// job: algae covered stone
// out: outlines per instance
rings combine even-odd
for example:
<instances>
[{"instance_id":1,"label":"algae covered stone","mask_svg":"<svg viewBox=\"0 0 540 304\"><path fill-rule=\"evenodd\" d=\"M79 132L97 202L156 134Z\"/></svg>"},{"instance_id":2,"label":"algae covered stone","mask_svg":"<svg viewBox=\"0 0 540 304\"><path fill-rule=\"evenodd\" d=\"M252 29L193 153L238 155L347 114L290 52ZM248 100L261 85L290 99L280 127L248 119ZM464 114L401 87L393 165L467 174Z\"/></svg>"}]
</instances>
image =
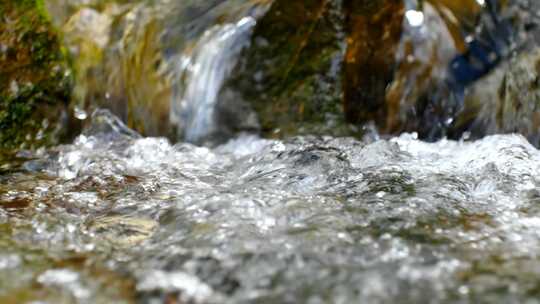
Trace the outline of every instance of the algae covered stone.
<instances>
[{"instance_id":1,"label":"algae covered stone","mask_svg":"<svg viewBox=\"0 0 540 304\"><path fill-rule=\"evenodd\" d=\"M259 20L253 33L251 45L243 54L230 80L222 91L220 103L225 104L240 100L250 105L258 113L262 133L268 136L279 137L295 134L327 134L344 135L351 131L344 122L342 102L341 76L342 64L346 46L345 42L343 7L342 1L313 0L292 2L278 0L273 2L269 11Z\"/></svg>"},{"instance_id":2,"label":"algae covered stone","mask_svg":"<svg viewBox=\"0 0 540 304\"><path fill-rule=\"evenodd\" d=\"M57 33L52 29L42 2L43 1L1 1L0 6L0 15L2 19L0 23L0 148L34 148L44 144L55 144L63 131L60 122L66 119L65 114L70 97L71 85L68 61L62 49Z\"/></svg>"}]
</instances>

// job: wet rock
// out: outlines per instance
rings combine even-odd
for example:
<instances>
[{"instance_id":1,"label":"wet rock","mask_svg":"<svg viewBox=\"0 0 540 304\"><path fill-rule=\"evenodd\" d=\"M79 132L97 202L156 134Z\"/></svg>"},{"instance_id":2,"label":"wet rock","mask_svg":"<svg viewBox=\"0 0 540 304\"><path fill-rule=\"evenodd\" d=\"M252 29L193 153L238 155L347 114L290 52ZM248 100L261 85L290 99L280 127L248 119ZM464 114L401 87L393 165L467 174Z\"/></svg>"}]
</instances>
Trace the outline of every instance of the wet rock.
<instances>
[{"instance_id":1,"label":"wet rock","mask_svg":"<svg viewBox=\"0 0 540 304\"><path fill-rule=\"evenodd\" d=\"M51 12L63 9L70 12L62 21L62 16L56 17L63 30L66 44L75 61L77 83L75 89L75 95L80 109L91 111L93 107L99 106L111 109L126 122L129 121L132 127L148 135L168 135L171 126L167 124L170 99L170 85L160 69L161 49L159 38L162 20L152 14L151 9L140 3L124 4L113 2L105 4L97 2L72 4L58 2L49 3Z\"/></svg>"},{"instance_id":2,"label":"wet rock","mask_svg":"<svg viewBox=\"0 0 540 304\"><path fill-rule=\"evenodd\" d=\"M262 131L266 136L279 137L302 133L350 134L352 131L344 122L342 102L341 76L342 66L346 46L345 41L343 5L341 0L314 0L295 2L277 0L273 2L271 8L259 21L255 28L250 47L241 56L240 61L220 96L222 105L240 101L249 104L258 114Z\"/></svg>"},{"instance_id":3,"label":"wet rock","mask_svg":"<svg viewBox=\"0 0 540 304\"><path fill-rule=\"evenodd\" d=\"M230 80L222 91L220 103L234 108L238 101L248 104L257 112L263 134L275 137L306 133L362 136L368 132L370 123L383 134L396 134L406 131L421 131L421 136L427 137L442 113L434 113L435 119L430 118L432 105L447 97L450 89L446 88L444 82L448 76L447 69L452 58L466 49L464 34L475 31L474 22L482 9L475 0L452 1L438 0L423 2L396 0L358 1L309 1L292 5L278 0L259 21L253 34L251 46L245 51ZM444 112L448 107L443 105L435 111Z\"/></svg>"},{"instance_id":4,"label":"wet rock","mask_svg":"<svg viewBox=\"0 0 540 304\"><path fill-rule=\"evenodd\" d=\"M249 105L257 112L263 134L274 137L305 133L361 136L372 128L383 134L399 134L403 132L418 132L421 139L435 140L444 137L459 138L468 132L479 133L469 128L474 117L497 116L495 108L482 107L485 113L477 112L479 102L474 101L475 82L500 72L494 70L507 68L511 52L522 53L524 44L534 43L538 35L534 28L534 5L523 1L511 1L498 6L473 0L450 1L446 0L417 1L382 0L376 1L309 1L292 6L277 0L256 26L251 45L244 53L231 79L222 91L220 102L226 108L238 109L238 103ZM529 134L534 125L526 126L518 121L535 119L506 115L504 130L514 130ZM246 112L239 112L235 117L232 121L241 121Z\"/></svg>"},{"instance_id":5,"label":"wet rock","mask_svg":"<svg viewBox=\"0 0 540 304\"><path fill-rule=\"evenodd\" d=\"M383 111L383 115L375 118L376 124L383 133L399 133L407 130L421 133L425 136L437 121L436 113L424 114L427 103L431 103L434 96L441 96L448 97L448 89L443 86L447 73L447 68L451 59L458 52L456 43L462 40L453 40L453 35L444 18L431 2L425 2L422 8L409 5L406 14L411 18L418 18L418 20L410 20L406 18L403 23L403 33L398 44L395 54L395 62L392 79L385 88L382 97L382 105L379 111ZM421 132L423 128L428 132ZM427 117L428 121L424 121Z\"/></svg>"},{"instance_id":6,"label":"wet rock","mask_svg":"<svg viewBox=\"0 0 540 304\"><path fill-rule=\"evenodd\" d=\"M482 10L477 1L471 0L455 1L437 0L420 2L414 1L393 1L389 0L372 2L368 5L360 1L347 12L350 16L348 26L349 40L345 72L346 78L344 87L346 112L348 120L360 125L372 122L382 134L398 134L405 131L418 132L421 138L442 137L441 124L454 117L457 105L453 104L453 88L447 83L450 76L448 69L452 60L467 49L465 37L476 29L476 21Z\"/></svg>"},{"instance_id":7,"label":"wet rock","mask_svg":"<svg viewBox=\"0 0 540 304\"><path fill-rule=\"evenodd\" d=\"M34 148L46 144L53 144L58 142L60 135L65 132L61 127L64 122L66 110L70 99L71 91L71 81L68 61L57 34L50 23L42 1L3 1L0 6L0 148Z\"/></svg>"},{"instance_id":8,"label":"wet rock","mask_svg":"<svg viewBox=\"0 0 540 304\"><path fill-rule=\"evenodd\" d=\"M194 69L193 65L187 65L197 44L207 31L222 25L236 22L237 17L247 12L248 16L260 3L265 4L266 0L204 1L184 1L178 2L164 1L75 1L49 0L47 8L53 14L55 23L63 29L66 44L75 59L77 83L75 93L80 108L91 112L94 107L102 107L110 109L133 129L146 136L166 136L175 141L184 139L186 118L176 116L174 109L183 103L183 93L187 88L188 69Z\"/></svg>"},{"instance_id":9,"label":"wet rock","mask_svg":"<svg viewBox=\"0 0 540 304\"><path fill-rule=\"evenodd\" d=\"M396 62L396 54L403 31L402 26L405 10L403 0L380 0L378 1L348 1L345 10L347 17L347 51L344 66L344 104L347 120L356 124L361 124L371 121L379 122L384 119L387 109L385 98L386 89L393 79Z\"/></svg>"},{"instance_id":10,"label":"wet rock","mask_svg":"<svg viewBox=\"0 0 540 304\"><path fill-rule=\"evenodd\" d=\"M527 137L532 144L540 146L540 89L539 85L540 69L540 49L536 49L517 56L480 81L471 88L466 97L465 102L466 107L459 117L457 124L470 131L473 138L479 138L487 134L506 133L520 133Z\"/></svg>"},{"instance_id":11,"label":"wet rock","mask_svg":"<svg viewBox=\"0 0 540 304\"><path fill-rule=\"evenodd\" d=\"M76 1L50 0L47 7L63 30L66 43L75 60L77 84L75 92L81 110L97 106L109 108L132 128L144 135L166 136L175 141L184 140L200 144L221 142L239 132L261 132L267 137L282 137L297 134L365 135L369 133L396 134L416 131L422 139L434 140L446 136L457 139L469 130L471 117L481 115L469 109L478 107L463 100L468 88L507 58L510 44L504 40L530 35L525 29L535 17L523 7L525 1L511 1L493 10L502 25L495 25L488 4L472 0L432 0L423 2L411 0L346 1L338 0L311 0L293 4L286 1L248 0L196 2L142 1ZM470 50L475 42L485 43L488 51L500 52L492 62L484 63ZM465 66L451 67L456 59L464 59ZM89 115L80 111L82 120ZM494 42L485 37L495 36Z\"/></svg>"},{"instance_id":12,"label":"wet rock","mask_svg":"<svg viewBox=\"0 0 540 304\"><path fill-rule=\"evenodd\" d=\"M384 114L372 118L380 131L385 134L398 134L402 132L418 132L421 139L434 140L446 137L458 139L471 133L477 138L500 132L518 132L526 135L536 144L533 134L536 130L535 106L524 99L517 101L518 88L533 88L532 80L526 80L535 66L526 67L515 63L526 61L533 55L522 55L531 52L538 40L538 32L535 28L537 5L525 1L493 2L432 0L418 4L414 1L405 1L406 10L401 37L397 48L392 79L385 88L383 100L376 109ZM511 107L507 97L501 97L508 85L515 91ZM520 59L510 59L515 55Z\"/></svg>"}]
</instances>

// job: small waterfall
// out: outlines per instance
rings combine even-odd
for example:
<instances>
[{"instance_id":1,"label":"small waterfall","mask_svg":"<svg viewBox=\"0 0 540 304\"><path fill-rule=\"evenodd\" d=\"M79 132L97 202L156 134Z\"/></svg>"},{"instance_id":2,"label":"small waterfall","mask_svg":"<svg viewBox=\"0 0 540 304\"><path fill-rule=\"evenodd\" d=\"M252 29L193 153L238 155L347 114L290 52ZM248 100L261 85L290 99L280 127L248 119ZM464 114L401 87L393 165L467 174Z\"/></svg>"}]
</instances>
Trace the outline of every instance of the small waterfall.
<instances>
[{"instance_id":1,"label":"small waterfall","mask_svg":"<svg viewBox=\"0 0 540 304\"><path fill-rule=\"evenodd\" d=\"M255 17L247 16L234 23L229 23L215 26L205 32L201 38L189 52L182 55L178 64L180 81L173 97L173 103L171 109L171 121L176 124L183 133L183 139L189 142L200 142L212 134L217 128L215 120L215 110L218 100L218 94L222 85L234 67L241 50L249 44L251 35L256 22Z\"/></svg>"}]
</instances>

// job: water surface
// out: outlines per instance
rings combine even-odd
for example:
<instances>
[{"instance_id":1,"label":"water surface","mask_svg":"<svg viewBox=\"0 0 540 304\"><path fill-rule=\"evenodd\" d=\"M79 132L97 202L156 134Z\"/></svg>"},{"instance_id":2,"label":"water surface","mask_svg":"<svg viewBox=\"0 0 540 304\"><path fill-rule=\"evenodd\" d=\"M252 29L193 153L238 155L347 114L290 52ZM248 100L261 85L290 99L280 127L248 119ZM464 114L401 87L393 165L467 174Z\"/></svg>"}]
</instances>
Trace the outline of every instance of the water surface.
<instances>
[{"instance_id":1,"label":"water surface","mask_svg":"<svg viewBox=\"0 0 540 304\"><path fill-rule=\"evenodd\" d=\"M389 140L365 142L347 138L298 137L285 141L267 140L245 135L213 149L182 143L173 145L163 138L144 138L129 129L107 111L95 112L92 125L71 144L33 153L18 153L24 164L14 166L0 178L0 294L1 303L40 301L47 303L105 303L110 302L183 303L538 303L540 267L540 195L539 188L540 152L519 135L497 135L473 142L442 141L430 144L418 141L413 133Z\"/></svg>"}]
</instances>

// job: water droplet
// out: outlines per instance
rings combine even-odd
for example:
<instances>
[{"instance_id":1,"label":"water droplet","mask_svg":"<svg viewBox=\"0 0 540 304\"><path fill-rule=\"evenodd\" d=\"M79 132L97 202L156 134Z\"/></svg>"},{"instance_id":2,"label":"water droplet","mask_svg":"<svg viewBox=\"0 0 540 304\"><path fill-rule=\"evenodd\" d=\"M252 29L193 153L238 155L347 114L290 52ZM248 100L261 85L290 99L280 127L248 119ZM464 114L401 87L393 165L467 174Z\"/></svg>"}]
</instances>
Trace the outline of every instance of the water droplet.
<instances>
[{"instance_id":1,"label":"water droplet","mask_svg":"<svg viewBox=\"0 0 540 304\"><path fill-rule=\"evenodd\" d=\"M84 120L88 118L88 115L86 111L81 108L77 106L74 109L74 116L78 119L80 120Z\"/></svg>"}]
</instances>

